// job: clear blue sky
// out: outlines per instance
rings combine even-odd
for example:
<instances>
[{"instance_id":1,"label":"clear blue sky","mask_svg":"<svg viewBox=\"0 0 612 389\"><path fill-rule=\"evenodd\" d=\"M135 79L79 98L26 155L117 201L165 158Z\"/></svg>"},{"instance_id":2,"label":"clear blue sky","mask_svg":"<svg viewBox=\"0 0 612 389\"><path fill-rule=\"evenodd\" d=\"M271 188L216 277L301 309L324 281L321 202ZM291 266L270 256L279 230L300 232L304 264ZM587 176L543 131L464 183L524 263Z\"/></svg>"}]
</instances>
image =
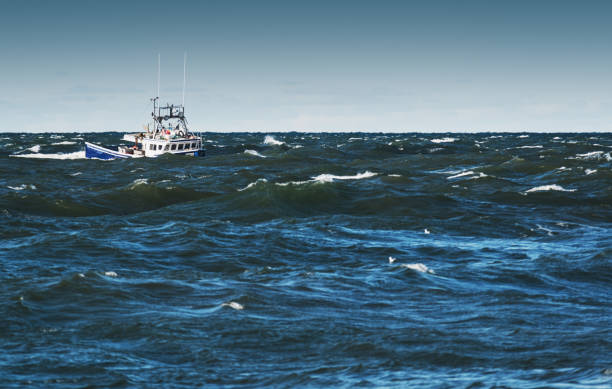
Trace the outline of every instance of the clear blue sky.
<instances>
[{"instance_id":1,"label":"clear blue sky","mask_svg":"<svg viewBox=\"0 0 612 389\"><path fill-rule=\"evenodd\" d=\"M181 102L183 52L188 54L186 109L192 128L201 130L464 131L549 131L612 130L612 1L280 1L4 1L0 1L0 131L67 131L140 130L150 115L150 98L156 94L157 54L162 58L161 101Z\"/></svg>"}]
</instances>

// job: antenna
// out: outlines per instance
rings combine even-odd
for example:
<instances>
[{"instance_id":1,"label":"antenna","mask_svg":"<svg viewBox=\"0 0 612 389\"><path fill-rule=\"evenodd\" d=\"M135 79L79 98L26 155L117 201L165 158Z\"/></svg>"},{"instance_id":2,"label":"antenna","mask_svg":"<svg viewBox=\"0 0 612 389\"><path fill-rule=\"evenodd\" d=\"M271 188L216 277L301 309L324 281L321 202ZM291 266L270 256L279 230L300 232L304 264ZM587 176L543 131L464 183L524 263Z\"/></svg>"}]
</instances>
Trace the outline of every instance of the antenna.
<instances>
[{"instance_id":1,"label":"antenna","mask_svg":"<svg viewBox=\"0 0 612 389\"><path fill-rule=\"evenodd\" d=\"M159 52L158 55L158 66L157 83L157 96L159 99L160 93L160 56L161 56Z\"/></svg>"},{"instance_id":2,"label":"antenna","mask_svg":"<svg viewBox=\"0 0 612 389\"><path fill-rule=\"evenodd\" d=\"M183 83L182 100L182 104L184 108L185 95L186 79L186 58L187 56L185 51L184 53L184 72Z\"/></svg>"}]
</instances>

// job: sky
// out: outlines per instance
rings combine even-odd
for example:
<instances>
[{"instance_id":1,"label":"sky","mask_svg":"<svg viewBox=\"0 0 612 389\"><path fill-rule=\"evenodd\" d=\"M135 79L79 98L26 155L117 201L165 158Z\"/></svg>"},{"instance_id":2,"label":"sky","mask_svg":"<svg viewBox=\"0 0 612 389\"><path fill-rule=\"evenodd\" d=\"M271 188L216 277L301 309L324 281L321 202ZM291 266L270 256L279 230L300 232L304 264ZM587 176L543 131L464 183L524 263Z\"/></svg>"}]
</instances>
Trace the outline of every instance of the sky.
<instances>
[{"instance_id":1,"label":"sky","mask_svg":"<svg viewBox=\"0 0 612 389\"><path fill-rule=\"evenodd\" d=\"M612 1L515 0L339 1L245 1L235 0L213 1L70 1L0 0L0 132L49 131L139 131L150 118L151 98L157 94L157 60L161 56L160 98L163 103L182 103L183 57L187 52L185 108L191 130L210 131L414 131L435 132L518 131L612 131Z\"/></svg>"}]
</instances>

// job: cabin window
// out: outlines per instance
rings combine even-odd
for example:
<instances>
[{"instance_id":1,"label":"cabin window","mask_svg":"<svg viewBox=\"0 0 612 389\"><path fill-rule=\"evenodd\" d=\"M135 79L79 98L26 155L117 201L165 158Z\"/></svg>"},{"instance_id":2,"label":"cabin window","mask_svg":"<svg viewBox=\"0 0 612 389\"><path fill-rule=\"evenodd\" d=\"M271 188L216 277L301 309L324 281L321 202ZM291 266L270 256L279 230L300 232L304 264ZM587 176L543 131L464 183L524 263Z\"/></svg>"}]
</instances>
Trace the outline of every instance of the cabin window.
<instances>
[{"instance_id":1,"label":"cabin window","mask_svg":"<svg viewBox=\"0 0 612 389\"><path fill-rule=\"evenodd\" d=\"M176 150L176 144L172 144L171 146L171 150Z\"/></svg>"},{"instance_id":2,"label":"cabin window","mask_svg":"<svg viewBox=\"0 0 612 389\"><path fill-rule=\"evenodd\" d=\"M168 151L169 150L169 146L167 143L164 148L165 151Z\"/></svg>"},{"instance_id":3,"label":"cabin window","mask_svg":"<svg viewBox=\"0 0 612 389\"><path fill-rule=\"evenodd\" d=\"M178 146L178 150L182 150L183 148L183 144L179 144Z\"/></svg>"},{"instance_id":4,"label":"cabin window","mask_svg":"<svg viewBox=\"0 0 612 389\"><path fill-rule=\"evenodd\" d=\"M191 148L196 148L196 143L192 143L191 146Z\"/></svg>"},{"instance_id":5,"label":"cabin window","mask_svg":"<svg viewBox=\"0 0 612 389\"><path fill-rule=\"evenodd\" d=\"M155 145L151 144L149 146L149 150L154 150L155 149Z\"/></svg>"}]
</instances>

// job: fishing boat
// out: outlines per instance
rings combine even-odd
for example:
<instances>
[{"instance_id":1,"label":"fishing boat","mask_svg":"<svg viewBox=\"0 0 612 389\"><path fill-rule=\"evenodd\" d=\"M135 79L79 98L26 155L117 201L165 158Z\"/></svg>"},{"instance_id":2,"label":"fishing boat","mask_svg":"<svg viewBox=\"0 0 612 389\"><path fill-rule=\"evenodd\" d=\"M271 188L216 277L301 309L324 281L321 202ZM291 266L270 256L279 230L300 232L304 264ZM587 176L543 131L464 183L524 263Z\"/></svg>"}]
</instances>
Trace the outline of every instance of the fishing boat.
<instances>
[{"instance_id":1,"label":"fishing boat","mask_svg":"<svg viewBox=\"0 0 612 389\"><path fill-rule=\"evenodd\" d=\"M152 114L153 124L146 127L146 132L126 134L121 139L131 144L117 147L115 150L85 141L86 158L108 159L127 158L156 157L165 153L195 156L202 156L206 153L202 146L202 137L191 133L188 129L183 105L171 105L159 106L157 102L159 97L152 98L153 110Z\"/></svg>"},{"instance_id":2,"label":"fishing boat","mask_svg":"<svg viewBox=\"0 0 612 389\"><path fill-rule=\"evenodd\" d=\"M202 137L189 131L184 108L186 76L186 53L184 59L183 96L182 105L173 105L167 104L163 106L158 104L160 93L160 55L158 60L157 97L151 99L153 104L152 123L146 126L146 132L135 133L124 135L122 139L131 144L118 146L115 150L85 141L85 153L87 158L105 159L156 157L163 154L174 154L196 156L204 156L205 152L202 146Z\"/></svg>"}]
</instances>

